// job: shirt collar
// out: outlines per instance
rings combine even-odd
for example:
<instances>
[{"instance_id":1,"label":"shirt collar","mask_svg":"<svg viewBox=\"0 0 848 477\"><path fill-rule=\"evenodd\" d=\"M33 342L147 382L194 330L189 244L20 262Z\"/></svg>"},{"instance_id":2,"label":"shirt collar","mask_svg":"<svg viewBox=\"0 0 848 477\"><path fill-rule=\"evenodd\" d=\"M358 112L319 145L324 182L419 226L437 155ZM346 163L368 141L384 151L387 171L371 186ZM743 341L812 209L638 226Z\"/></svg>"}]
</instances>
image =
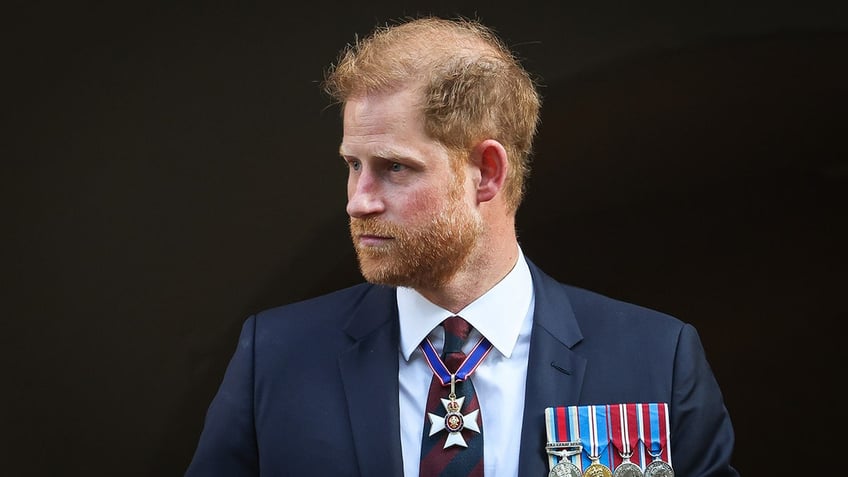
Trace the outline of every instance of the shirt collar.
<instances>
[{"instance_id":1,"label":"shirt collar","mask_svg":"<svg viewBox=\"0 0 848 477\"><path fill-rule=\"evenodd\" d=\"M490 341L499 352L508 358L511 354L520 333L522 324L532 302L533 294L532 278L523 253L519 248L518 260L512 270L497 284L458 313L480 333ZM412 288L398 287L397 297L400 325L400 345L403 356L408 361L411 355L424 339L446 318L454 314L429 301Z\"/></svg>"}]
</instances>

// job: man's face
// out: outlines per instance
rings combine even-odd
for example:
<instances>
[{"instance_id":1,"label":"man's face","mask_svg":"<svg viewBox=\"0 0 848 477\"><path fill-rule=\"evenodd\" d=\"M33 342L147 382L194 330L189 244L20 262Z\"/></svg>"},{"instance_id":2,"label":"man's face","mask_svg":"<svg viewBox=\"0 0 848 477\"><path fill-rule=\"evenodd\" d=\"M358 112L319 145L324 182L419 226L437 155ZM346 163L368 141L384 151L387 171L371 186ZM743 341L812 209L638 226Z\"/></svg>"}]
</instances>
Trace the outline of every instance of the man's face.
<instances>
[{"instance_id":1,"label":"man's face","mask_svg":"<svg viewBox=\"0 0 848 477\"><path fill-rule=\"evenodd\" d=\"M363 275L369 282L417 288L433 288L442 286L464 265L482 230L482 223L467 186L465 166L453 167L447 150L438 142L428 137L424 130L423 115L417 105L418 95L414 89L356 97L347 101L344 112L344 135L340 151L349 168L347 211L350 217L351 234Z\"/></svg>"}]
</instances>

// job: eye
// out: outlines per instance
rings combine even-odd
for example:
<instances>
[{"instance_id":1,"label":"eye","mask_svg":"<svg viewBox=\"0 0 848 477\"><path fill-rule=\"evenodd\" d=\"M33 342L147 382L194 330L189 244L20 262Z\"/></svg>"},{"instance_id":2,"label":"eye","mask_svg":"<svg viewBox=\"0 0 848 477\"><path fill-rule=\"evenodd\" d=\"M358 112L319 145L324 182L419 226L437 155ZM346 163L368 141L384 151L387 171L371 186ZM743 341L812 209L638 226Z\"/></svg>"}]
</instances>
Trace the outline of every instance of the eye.
<instances>
[{"instance_id":1,"label":"eye","mask_svg":"<svg viewBox=\"0 0 848 477\"><path fill-rule=\"evenodd\" d=\"M391 171L396 172L398 172L403 170L407 167L404 165L396 162L392 162L390 166Z\"/></svg>"},{"instance_id":2,"label":"eye","mask_svg":"<svg viewBox=\"0 0 848 477\"><path fill-rule=\"evenodd\" d=\"M360 170L362 166L360 161L355 159L349 159L346 161L349 168L355 171L359 171Z\"/></svg>"}]
</instances>

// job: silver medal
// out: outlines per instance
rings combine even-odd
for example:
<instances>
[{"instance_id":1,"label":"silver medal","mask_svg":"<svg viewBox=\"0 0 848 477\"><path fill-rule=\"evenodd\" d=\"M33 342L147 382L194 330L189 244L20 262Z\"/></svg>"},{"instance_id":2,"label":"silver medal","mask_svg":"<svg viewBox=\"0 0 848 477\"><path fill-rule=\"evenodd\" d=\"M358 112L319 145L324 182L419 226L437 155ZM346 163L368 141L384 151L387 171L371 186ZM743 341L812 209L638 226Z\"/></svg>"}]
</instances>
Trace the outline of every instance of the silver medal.
<instances>
[{"instance_id":1,"label":"silver medal","mask_svg":"<svg viewBox=\"0 0 848 477\"><path fill-rule=\"evenodd\" d=\"M580 468L569 460L571 456L582 453L582 444L578 441L567 441L563 442L548 442L546 446L546 453L557 456L561 459L551 470L548 477L582 477L583 474Z\"/></svg>"},{"instance_id":2,"label":"silver medal","mask_svg":"<svg viewBox=\"0 0 848 477\"><path fill-rule=\"evenodd\" d=\"M646 467L644 475L646 477L674 477L674 472L671 466L667 463L661 460L655 460Z\"/></svg>"},{"instance_id":3,"label":"silver medal","mask_svg":"<svg viewBox=\"0 0 848 477\"><path fill-rule=\"evenodd\" d=\"M613 473L613 477L643 477L643 472L639 466L631 462L632 452L625 453L619 452L619 455L623 458L622 463L615 468ZM629 442L628 447L629 449Z\"/></svg>"},{"instance_id":4,"label":"silver medal","mask_svg":"<svg viewBox=\"0 0 848 477\"><path fill-rule=\"evenodd\" d=\"M641 468L637 465L629 461L625 461L615 468L613 473L613 477L644 477Z\"/></svg>"},{"instance_id":5,"label":"silver medal","mask_svg":"<svg viewBox=\"0 0 848 477\"><path fill-rule=\"evenodd\" d=\"M582 473L580 469L574 464L567 460L562 460L553 467L549 474L549 477L582 477Z\"/></svg>"}]
</instances>

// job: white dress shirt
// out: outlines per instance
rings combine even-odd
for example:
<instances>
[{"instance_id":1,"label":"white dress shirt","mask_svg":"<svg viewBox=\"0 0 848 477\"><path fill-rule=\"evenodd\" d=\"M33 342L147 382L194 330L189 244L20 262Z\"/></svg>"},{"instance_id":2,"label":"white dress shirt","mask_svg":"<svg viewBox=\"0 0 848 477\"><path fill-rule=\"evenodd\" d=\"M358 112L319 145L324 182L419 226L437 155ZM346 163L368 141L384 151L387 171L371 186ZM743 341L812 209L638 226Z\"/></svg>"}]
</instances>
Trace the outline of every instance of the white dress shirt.
<instances>
[{"instance_id":1,"label":"white dress shirt","mask_svg":"<svg viewBox=\"0 0 848 477\"><path fill-rule=\"evenodd\" d=\"M523 254L519 249L519 256L515 265L508 275L492 288L457 314L469 322L473 328L463 349L466 353L484 335L495 347L471 376L479 401L483 424L484 448L484 476L489 477L513 477L517 475L528 359L534 300L532 278ZM405 477L418 477L422 436L425 420L425 408L431 380L433 375L419 347L424 338L429 337L436 350L441 350L444 339L444 329L438 325L446 318L455 314L430 302L411 288L397 288L400 329L399 378L399 398L402 451Z\"/></svg>"}]
</instances>

